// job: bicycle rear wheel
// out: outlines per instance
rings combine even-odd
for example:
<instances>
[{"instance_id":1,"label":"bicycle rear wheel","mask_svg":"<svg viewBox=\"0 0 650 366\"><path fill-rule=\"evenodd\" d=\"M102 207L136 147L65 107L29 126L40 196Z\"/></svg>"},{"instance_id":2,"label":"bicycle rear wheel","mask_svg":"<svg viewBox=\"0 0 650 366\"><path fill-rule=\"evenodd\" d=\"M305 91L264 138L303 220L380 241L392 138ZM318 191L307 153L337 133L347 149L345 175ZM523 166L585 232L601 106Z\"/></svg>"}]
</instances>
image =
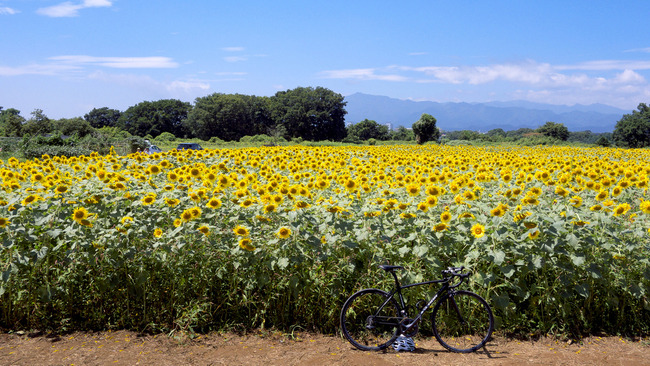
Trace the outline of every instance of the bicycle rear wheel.
<instances>
[{"instance_id":1,"label":"bicycle rear wheel","mask_svg":"<svg viewBox=\"0 0 650 366\"><path fill-rule=\"evenodd\" d=\"M380 350L384 349L394 342L398 336L399 322L399 308L394 298L389 298L389 294L384 291L377 289L365 289L354 294L347 300L343 306L340 317L340 322L342 333L349 342L357 348L363 350Z\"/></svg>"},{"instance_id":2,"label":"bicycle rear wheel","mask_svg":"<svg viewBox=\"0 0 650 366\"><path fill-rule=\"evenodd\" d=\"M434 335L441 345L450 351L464 353L473 352L484 346L490 338L494 327L494 318L491 309L486 301L477 294L467 291L460 290L448 294L436 303L433 311L432 318Z\"/></svg>"}]
</instances>

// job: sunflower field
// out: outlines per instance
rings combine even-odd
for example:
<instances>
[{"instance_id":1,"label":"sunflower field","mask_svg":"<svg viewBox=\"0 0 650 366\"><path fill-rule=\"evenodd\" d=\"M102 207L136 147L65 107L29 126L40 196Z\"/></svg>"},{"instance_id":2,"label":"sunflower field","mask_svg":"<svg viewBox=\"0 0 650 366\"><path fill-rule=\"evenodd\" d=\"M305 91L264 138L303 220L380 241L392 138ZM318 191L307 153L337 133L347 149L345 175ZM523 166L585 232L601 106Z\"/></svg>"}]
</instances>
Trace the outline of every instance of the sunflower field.
<instances>
[{"instance_id":1,"label":"sunflower field","mask_svg":"<svg viewBox=\"0 0 650 366\"><path fill-rule=\"evenodd\" d=\"M341 305L352 292L367 287L388 287L393 280L376 267L385 263L404 265L403 283L439 278L441 270L451 265L464 265L472 270L468 287L486 297L495 311L499 331L524 335L533 332L576 334L596 332L646 334L650 331L650 245L649 150L565 147L373 146L312 147L300 146L172 151L148 155L97 155L0 161L0 329L92 329L125 328L156 332L265 327L288 330L298 327L330 333L336 331ZM407 290L407 296L417 301L438 289L434 287Z\"/></svg>"}]
</instances>

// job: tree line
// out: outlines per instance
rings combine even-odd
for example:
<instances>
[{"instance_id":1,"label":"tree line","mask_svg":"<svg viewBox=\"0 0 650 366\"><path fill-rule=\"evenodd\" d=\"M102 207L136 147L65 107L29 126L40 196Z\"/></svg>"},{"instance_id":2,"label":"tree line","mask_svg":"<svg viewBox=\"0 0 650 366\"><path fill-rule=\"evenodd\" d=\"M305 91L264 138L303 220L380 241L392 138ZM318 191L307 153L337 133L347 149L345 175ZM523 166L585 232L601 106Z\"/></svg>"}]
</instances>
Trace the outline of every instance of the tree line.
<instances>
[{"instance_id":1,"label":"tree line","mask_svg":"<svg viewBox=\"0 0 650 366\"><path fill-rule=\"evenodd\" d=\"M345 119L345 102L343 96L325 88L300 87L295 89L279 92L271 97L261 97L248 95L215 93L204 97L196 98L194 105L175 99L166 99L155 101L144 101L121 111L106 107L93 109L82 118L78 117L70 119L49 120L40 109L31 113L32 117L27 120L20 115L20 111L12 108L0 111L0 131L3 136L21 136L57 132L68 135L86 136L95 129L116 128L135 136L149 136L154 138L163 133L169 133L181 138L196 138L204 140L216 138L226 141L237 141L246 135L267 134L277 134L288 139L298 137L313 141L328 140L339 141L346 137Z\"/></svg>"},{"instance_id":2,"label":"tree line","mask_svg":"<svg viewBox=\"0 0 650 366\"><path fill-rule=\"evenodd\" d=\"M245 136L266 135L280 138L319 141L325 140L355 143L380 140L415 141L420 144L428 141L451 140L475 140L495 142L529 140L533 143L552 143L556 141L581 142L608 146L612 144L624 147L650 147L650 107L641 103L637 111L623 116L612 133L594 134L589 131L571 132L561 123L547 122L537 129L524 128L512 131L495 129L482 134L475 131L440 131L433 116L425 113L410 129L403 127L391 130L375 121L366 119L354 124L345 125L346 103L342 95L322 87L299 87L285 91L281 91L270 97L236 94L215 93L195 99L193 104L174 99L141 102L122 111L106 107L93 109L82 117L50 119L39 108L33 111L30 118L25 120L15 108L0 109L0 135L10 137L32 136L55 133L83 137L99 130L124 131L133 136L154 138L164 133L180 138L217 139L225 141L238 141Z\"/></svg>"}]
</instances>

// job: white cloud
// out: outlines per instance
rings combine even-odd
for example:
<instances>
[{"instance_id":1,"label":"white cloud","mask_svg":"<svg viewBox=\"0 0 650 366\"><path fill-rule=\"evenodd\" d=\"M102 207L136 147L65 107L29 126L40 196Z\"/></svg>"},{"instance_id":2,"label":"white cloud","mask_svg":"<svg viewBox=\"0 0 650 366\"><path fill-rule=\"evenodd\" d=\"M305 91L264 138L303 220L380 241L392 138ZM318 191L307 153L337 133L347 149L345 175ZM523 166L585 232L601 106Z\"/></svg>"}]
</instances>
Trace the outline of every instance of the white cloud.
<instances>
[{"instance_id":1,"label":"white cloud","mask_svg":"<svg viewBox=\"0 0 650 366\"><path fill-rule=\"evenodd\" d=\"M75 3L68 1L55 5L49 7L39 8L36 12L41 15L52 17L74 17L79 15L79 11L86 8L101 7L108 7L112 6L112 1L106 0L84 0L84 1Z\"/></svg>"},{"instance_id":2,"label":"white cloud","mask_svg":"<svg viewBox=\"0 0 650 366\"><path fill-rule=\"evenodd\" d=\"M648 48L639 48L626 50L623 52L635 52L650 53L650 47L646 47Z\"/></svg>"},{"instance_id":3,"label":"white cloud","mask_svg":"<svg viewBox=\"0 0 650 366\"><path fill-rule=\"evenodd\" d=\"M83 71L86 66L97 66L109 68L127 69L128 68L138 69L147 68L175 68L179 66L175 61L167 57L98 57L83 55L65 55L48 58L52 62L41 64L32 64L13 67L9 66L0 65L0 76L41 75L46 75L51 76L69 74L72 72L78 72Z\"/></svg>"},{"instance_id":4,"label":"white cloud","mask_svg":"<svg viewBox=\"0 0 650 366\"><path fill-rule=\"evenodd\" d=\"M618 70L646 70L650 69L650 61L621 60L598 60L596 61L589 61L572 65L559 65L555 67L558 70L576 70L595 71Z\"/></svg>"},{"instance_id":5,"label":"white cloud","mask_svg":"<svg viewBox=\"0 0 650 366\"><path fill-rule=\"evenodd\" d=\"M384 74L384 69L368 68L363 69L355 69L333 70L322 71L319 77L331 79L347 79L370 80L393 81L408 81L407 77L394 74ZM385 69L390 69L393 67L389 67Z\"/></svg>"},{"instance_id":6,"label":"white cloud","mask_svg":"<svg viewBox=\"0 0 650 366\"><path fill-rule=\"evenodd\" d=\"M331 70L323 71L318 75L322 78L365 81L374 80L407 83L414 85L434 84L455 86L453 91L447 87L429 89L433 94L445 89L442 99L451 100L459 98L464 100L471 94L484 101L489 94L493 98L505 100L520 99L553 104L580 104L602 103L627 108L633 104L647 99L650 95L650 87L645 70L650 70L650 61L606 60L589 61L570 65L555 65L528 60L523 62L481 65L472 66L468 65L453 66L443 65L414 67L410 66L389 66L377 68L366 68ZM431 99L430 95L424 99Z\"/></svg>"},{"instance_id":7,"label":"white cloud","mask_svg":"<svg viewBox=\"0 0 650 366\"><path fill-rule=\"evenodd\" d=\"M18 13L20 12L16 10L8 7L0 7L0 15L13 15Z\"/></svg>"},{"instance_id":8,"label":"white cloud","mask_svg":"<svg viewBox=\"0 0 650 366\"><path fill-rule=\"evenodd\" d=\"M615 84L642 84L646 82L645 78L641 75L632 70L625 70L621 73L616 75L617 76L611 80Z\"/></svg>"},{"instance_id":9,"label":"white cloud","mask_svg":"<svg viewBox=\"0 0 650 366\"><path fill-rule=\"evenodd\" d=\"M33 75L47 75L49 76L56 75L67 72L79 70L78 67L72 65L50 64L43 65L39 64L31 64L17 67L1 66L0 64L0 76L10 76Z\"/></svg>"},{"instance_id":10,"label":"white cloud","mask_svg":"<svg viewBox=\"0 0 650 366\"><path fill-rule=\"evenodd\" d=\"M368 68L333 70L324 71L320 73L320 77L336 79L378 80L400 82L456 84L464 84L477 85L502 81L519 83L539 87L596 87L600 85L628 83L646 83L645 78L634 70L650 70L650 61L591 61L573 65L564 65L556 66L546 63L540 63L529 60L524 62L475 66L424 66L420 67L402 66L390 66L382 68ZM603 71L611 71L619 70L623 71L610 78L601 75L591 76L586 72Z\"/></svg>"},{"instance_id":11,"label":"white cloud","mask_svg":"<svg viewBox=\"0 0 650 366\"><path fill-rule=\"evenodd\" d=\"M175 97L183 95L191 95L194 93L203 92L211 87L207 81L193 79L187 80L175 80L168 82L161 82L147 75L125 74L109 74L102 71L97 71L89 75L89 79L97 80L112 84L123 86L128 88L142 90L148 93L155 93L167 96L171 96Z\"/></svg>"},{"instance_id":12,"label":"white cloud","mask_svg":"<svg viewBox=\"0 0 650 366\"><path fill-rule=\"evenodd\" d=\"M202 81L174 81L166 85L166 89L171 92L183 92L188 93L197 90L207 90L210 88L210 84Z\"/></svg>"},{"instance_id":13,"label":"white cloud","mask_svg":"<svg viewBox=\"0 0 650 366\"><path fill-rule=\"evenodd\" d=\"M99 57L83 55L65 55L61 56L49 57L50 60L58 61L72 65L95 65L112 68L173 68L178 67L178 63L167 57L161 57L157 56L149 57Z\"/></svg>"}]
</instances>

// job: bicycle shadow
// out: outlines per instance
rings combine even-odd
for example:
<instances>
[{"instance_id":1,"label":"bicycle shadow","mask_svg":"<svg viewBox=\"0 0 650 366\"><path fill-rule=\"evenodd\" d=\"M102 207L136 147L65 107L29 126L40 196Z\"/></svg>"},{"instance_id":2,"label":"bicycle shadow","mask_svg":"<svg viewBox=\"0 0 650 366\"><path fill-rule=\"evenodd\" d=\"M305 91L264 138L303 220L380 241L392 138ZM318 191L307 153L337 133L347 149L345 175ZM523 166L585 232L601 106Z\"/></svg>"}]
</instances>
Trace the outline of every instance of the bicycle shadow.
<instances>
[{"instance_id":1,"label":"bicycle shadow","mask_svg":"<svg viewBox=\"0 0 650 366\"><path fill-rule=\"evenodd\" d=\"M466 354L469 355L476 354L485 356L488 359L502 359L507 357L508 353L506 352L499 352L496 354L489 349L495 347L490 347L490 344L488 344L479 350ZM458 354L442 347L438 348L424 348L416 347L416 349L410 353L417 354L438 356L436 355L440 353L445 354Z\"/></svg>"}]
</instances>

